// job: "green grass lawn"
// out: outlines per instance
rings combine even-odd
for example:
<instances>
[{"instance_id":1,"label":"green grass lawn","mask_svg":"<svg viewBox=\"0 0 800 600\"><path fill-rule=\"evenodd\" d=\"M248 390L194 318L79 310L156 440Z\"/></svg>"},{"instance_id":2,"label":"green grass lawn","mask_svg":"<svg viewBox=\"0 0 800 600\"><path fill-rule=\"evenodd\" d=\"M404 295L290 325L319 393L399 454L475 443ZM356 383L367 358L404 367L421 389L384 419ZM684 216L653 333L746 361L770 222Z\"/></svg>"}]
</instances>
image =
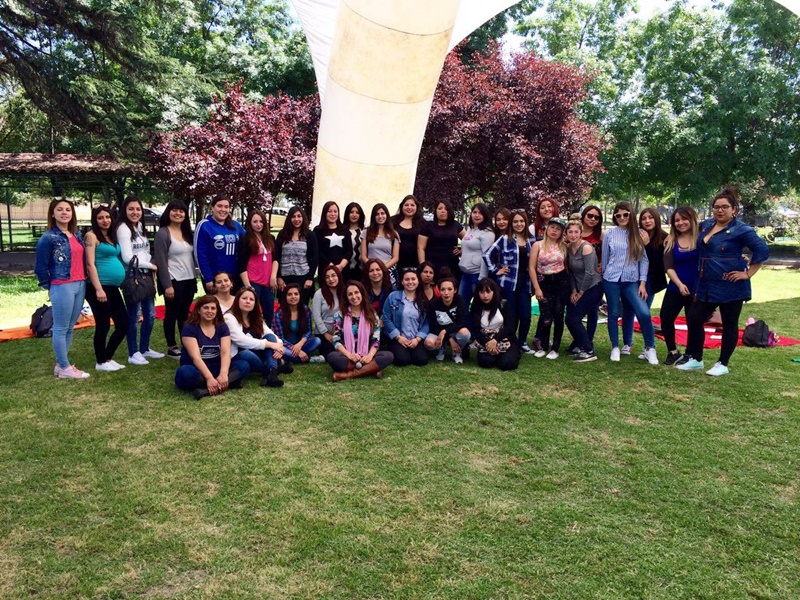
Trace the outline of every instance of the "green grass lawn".
<instances>
[{"instance_id":1,"label":"green grass lawn","mask_svg":"<svg viewBox=\"0 0 800 600\"><path fill-rule=\"evenodd\" d=\"M598 330L599 361L582 365L524 357L520 370L507 374L448 363L388 370L384 379L329 383L330 370L321 364L299 367L281 390L261 389L252 378L243 390L195 403L173 388L174 361L165 359L117 373L95 373L86 381L57 380L52 376L53 356L48 339L0 343L0 598L192 598L375 597L498 598L800 598L799 470L800 418L800 346L768 349L737 348L729 376L718 379L645 364L632 356L611 365L606 332ZM757 302L746 305L743 316L758 316L783 335L800 338L800 272L761 271L754 280ZM91 330L77 331L71 357L81 368L92 366ZM158 323L153 346L164 348ZM708 351L706 360L712 364L718 352Z\"/></svg>"}]
</instances>

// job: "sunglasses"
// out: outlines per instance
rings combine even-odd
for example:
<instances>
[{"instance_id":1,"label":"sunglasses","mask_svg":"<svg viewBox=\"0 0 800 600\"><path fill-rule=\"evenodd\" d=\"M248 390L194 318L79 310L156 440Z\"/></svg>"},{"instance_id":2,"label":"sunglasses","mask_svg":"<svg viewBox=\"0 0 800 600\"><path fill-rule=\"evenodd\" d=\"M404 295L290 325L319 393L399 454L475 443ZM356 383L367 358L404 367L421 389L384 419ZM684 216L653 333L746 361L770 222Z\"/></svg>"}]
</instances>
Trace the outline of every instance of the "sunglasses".
<instances>
[{"instance_id":1,"label":"sunglasses","mask_svg":"<svg viewBox=\"0 0 800 600\"><path fill-rule=\"evenodd\" d=\"M601 216L597 214L590 213L586 215L586 217L587 219L598 220L602 217Z\"/></svg>"},{"instance_id":2,"label":"sunglasses","mask_svg":"<svg viewBox=\"0 0 800 600\"><path fill-rule=\"evenodd\" d=\"M629 218L630 216L630 212L619 212L621 213L616 213L615 212L614 217L618 219L622 219Z\"/></svg>"}]
</instances>

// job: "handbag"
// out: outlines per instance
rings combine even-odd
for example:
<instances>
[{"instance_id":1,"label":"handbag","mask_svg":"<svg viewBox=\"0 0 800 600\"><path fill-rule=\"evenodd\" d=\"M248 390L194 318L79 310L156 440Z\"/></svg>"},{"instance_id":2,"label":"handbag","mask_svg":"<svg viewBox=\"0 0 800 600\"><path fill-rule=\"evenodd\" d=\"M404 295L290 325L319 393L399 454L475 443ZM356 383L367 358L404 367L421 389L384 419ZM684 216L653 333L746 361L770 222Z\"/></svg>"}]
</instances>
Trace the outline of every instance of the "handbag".
<instances>
[{"instance_id":1,"label":"handbag","mask_svg":"<svg viewBox=\"0 0 800 600\"><path fill-rule=\"evenodd\" d=\"M126 304L139 303L147 299L155 298L155 284L152 272L150 271L143 272L138 267L138 257L134 256L129 264L126 274L126 277L121 287L126 303Z\"/></svg>"}]
</instances>

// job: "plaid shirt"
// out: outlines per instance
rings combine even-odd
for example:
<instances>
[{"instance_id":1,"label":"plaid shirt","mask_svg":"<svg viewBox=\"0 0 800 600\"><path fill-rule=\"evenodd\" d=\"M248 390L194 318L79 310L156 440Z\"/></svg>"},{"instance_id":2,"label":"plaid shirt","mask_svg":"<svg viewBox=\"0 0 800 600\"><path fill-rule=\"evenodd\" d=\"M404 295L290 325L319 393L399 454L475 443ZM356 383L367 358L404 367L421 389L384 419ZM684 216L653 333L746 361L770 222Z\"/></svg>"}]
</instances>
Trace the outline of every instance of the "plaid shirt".
<instances>
[{"instance_id":1,"label":"plaid shirt","mask_svg":"<svg viewBox=\"0 0 800 600\"><path fill-rule=\"evenodd\" d=\"M499 286L506 291L515 291L520 267L528 270L528 265L519 265L519 251L515 236L510 239L506 234L496 240L489 249L483 253L483 259L490 273L496 276ZM525 243L529 254L532 246L535 242L535 238L529 237ZM503 267L508 267L509 272L503 275L498 276L497 271ZM526 278L527 292L532 293L530 278Z\"/></svg>"},{"instance_id":2,"label":"plaid shirt","mask_svg":"<svg viewBox=\"0 0 800 600\"><path fill-rule=\"evenodd\" d=\"M291 352L294 344L288 340L286 334L291 334L291 332L285 332L284 329L282 319L282 311L279 309L274 315L272 328L276 336L283 341L284 346L287 351ZM295 343L304 338L307 340L312 337L312 328L311 330L312 320L311 312L308 307L301 304L300 308L305 310L307 325L307 332L298 332L299 337Z\"/></svg>"}]
</instances>

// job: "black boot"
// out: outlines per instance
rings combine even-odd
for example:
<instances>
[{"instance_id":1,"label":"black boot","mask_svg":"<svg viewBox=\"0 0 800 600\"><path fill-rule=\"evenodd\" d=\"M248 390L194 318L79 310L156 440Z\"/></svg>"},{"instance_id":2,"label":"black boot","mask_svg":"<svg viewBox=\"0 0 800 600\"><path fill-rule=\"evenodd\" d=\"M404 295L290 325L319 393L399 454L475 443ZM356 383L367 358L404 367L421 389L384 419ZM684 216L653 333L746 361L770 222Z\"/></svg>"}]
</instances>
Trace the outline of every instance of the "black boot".
<instances>
[{"instance_id":1,"label":"black boot","mask_svg":"<svg viewBox=\"0 0 800 600\"><path fill-rule=\"evenodd\" d=\"M278 373L276 369L270 369L266 376L262 378L260 383L261 387L282 387L285 383L278 377Z\"/></svg>"},{"instance_id":2,"label":"black boot","mask_svg":"<svg viewBox=\"0 0 800 600\"><path fill-rule=\"evenodd\" d=\"M210 395L206 386L203 387L198 387L193 390L192 393L194 400L199 400Z\"/></svg>"},{"instance_id":3,"label":"black boot","mask_svg":"<svg viewBox=\"0 0 800 600\"><path fill-rule=\"evenodd\" d=\"M294 370L293 366L290 360L284 359L283 358L282 363L282 364L280 368L280 373L283 374L291 374Z\"/></svg>"},{"instance_id":4,"label":"black boot","mask_svg":"<svg viewBox=\"0 0 800 600\"><path fill-rule=\"evenodd\" d=\"M231 389L241 389L243 386L243 379L239 370L234 368L230 370L228 380L229 381L228 388Z\"/></svg>"}]
</instances>

